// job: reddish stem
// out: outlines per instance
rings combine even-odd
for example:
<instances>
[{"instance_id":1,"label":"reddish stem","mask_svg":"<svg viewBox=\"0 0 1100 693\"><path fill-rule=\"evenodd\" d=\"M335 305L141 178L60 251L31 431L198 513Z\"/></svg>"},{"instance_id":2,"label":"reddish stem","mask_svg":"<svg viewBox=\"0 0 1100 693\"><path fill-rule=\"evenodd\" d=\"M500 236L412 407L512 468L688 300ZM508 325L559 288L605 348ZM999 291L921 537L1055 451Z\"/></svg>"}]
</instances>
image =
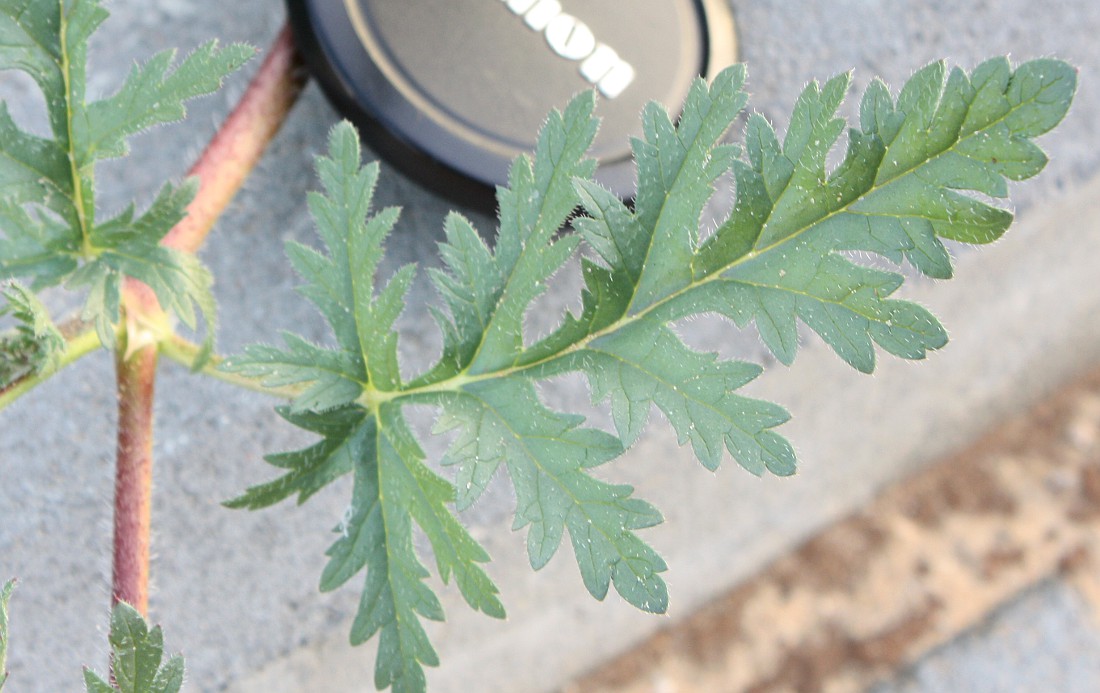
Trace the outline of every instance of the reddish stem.
<instances>
[{"instance_id":1,"label":"reddish stem","mask_svg":"<svg viewBox=\"0 0 1100 693\"><path fill-rule=\"evenodd\" d=\"M118 395L118 440L116 469L112 595L112 604L123 600L144 615L147 609L148 593L151 503L154 383L158 356L156 346L147 346L128 356L122 351L117 352L116 363Z\"/></svg>"},{"instance_id":2,"label":"reddish stem","mask_svg":"<svg viewBox=\"0 0 1100 693\"><path fill-rule=\"evenodd\" d=\"M273 43L266 58L241 100L188 174L200 177L202 183L199 194L189 207L189 216L168 233L163 241L169 246L194 252L201 245L216 219L224 209L249 172L254 167L268 142L273 138L299 94L306 80L306 75L288 27L284 28ZM22 385L34 376L24 376L0 391L2 395ZM152 311L159 311L159 305L142 301ZM74 329L81 324L77 321L67 325Z\"/></svg>"},{"instance_id":3,"label":"reddish stem","mask_svg":"<svg viewBox=\"0 0 1100 693\"><path fill-rule=\"evenodd\" d=\"M128 326L123 331L116 359L119 408L114 534L112 604L123 600L145 615L148 602L150 527L152 480L153 398L158 353L156 344L137 345L132 353L124 347L127 342L141 341L145 336L127 334L131 328L140 331L141 318L154 318L162 311L150 288L136 280L126 280L123 292L124 315ZM280 127L307 79L288 26L283 28L244 95L189 173L200 178L200 191L188 209L188 216L167 234L162 243L189 252L196 251Z\"/></svg>"},{"instance_id":4,"label":"reddish stem","mask_svg":"<svg viewBox=\"0 0 1100 693\"><path fill-rule=\"evenodd\" d=\"M275 135L305 84L307 78L289 26L284 27L270 48L267 56L238 104L188 173L201 179L201 191L188 208L188 216L169 232L163 241L164 245L192 252L199 248L217 219L256 164L267 145Z\"/></svg>"}]
</instances>

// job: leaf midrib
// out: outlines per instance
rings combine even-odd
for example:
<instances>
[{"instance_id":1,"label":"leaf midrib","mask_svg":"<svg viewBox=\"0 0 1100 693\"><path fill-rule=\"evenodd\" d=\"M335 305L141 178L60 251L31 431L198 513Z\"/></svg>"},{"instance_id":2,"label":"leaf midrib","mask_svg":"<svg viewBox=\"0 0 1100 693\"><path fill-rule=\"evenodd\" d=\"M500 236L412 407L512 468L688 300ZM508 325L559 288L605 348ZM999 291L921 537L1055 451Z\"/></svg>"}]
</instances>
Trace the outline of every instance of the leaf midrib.
<instances>
[{"instance_id":1,"label":"leaf midrib","mask_svg":"<svg viewBox=\"0 0 1100 693\"><path fill-rule=\"evenodd\" d=\"M862 193L816 220L764 247L747 253L650 305L634 315L624 315L621 319L595 332L588 334L557 352L531 362L514 365L492 372L473 374L463 371L447 379L401 391L366 393L360 398L368 408L384 401L407 399L415 401L419 396L442 392L459 391L468 384L516 375L537 369L544 369L587 347L593 341L616 332L635 322L642 320L674 301L712 282L729 279L723 276L731 270L773 251L801 237L807 232L834 218L851 212L851 208L869 196L915 173L957 149L961 144L995 127L1020 109L1036 100L1037 95L1008 108L1002 115L984 126L956 139L950 146L888 179L872 185ZM525 351L536 348L537 342ZM968 111L974 105L972 101L968 106Z\"/></svg>"},{"instance_id":2,"label":"leaf midrib","mask_svg":"<svg viewBox=\"0 0 1100 693\"><path fill-rule=\"evenodd\" d=\"M404 676L410 659L415 667L419 662L415 653L406 650L406 641L403 634L408 627L402 617L402 610L398 604L398 592L394 585L395 573L399 572L407 579L411 577L415 582L421 580L416 576L410 576L401 562L395 567L389 548L392 544L390 537L391 512L385 500L383 474L380 451L382 432L381 408L375 414L375 425L377 430L375 446L375 466L377 471L378 491L376 501L381 517L385 559L386 563L386 581L389 589L394 615L392 623L397 631L398 648L400 653L401 667L399 676ZM407 605L413 612L413 619L415 619L415 609ZM386 626L382 625L379 630Z\"/></svg>"},{"instance_id":3,"label":"leaf midrib","mask_svg":"<svg viewBox=\"0 0 1100 693\"><path fill-rule=\"evenodd\" d=\"M508 273L499 295L492 305L484 328L472 355L459 375L465 375L476 361L486 343L490 331L499 312L498 308L503 303L522 260L526 255L528 247L536 245L529 243L531 237L543 230L544 217L546 213L548 194L563 173L558 161L555 161L549 182L540 196L538 212L532 233L525 239L521 239L521 251ZM565 143L569 142L569 133L578 126L574 123L569 129L564 127L566 122L563 115L562 122L565 133ZM528 160L533 182L535 175L536 162ZM571 167L575 168L585 161L584 154ZM520 352L514 355L513 365L525 349L521 348ZM546 249L547 245L539 245L534 252ZM493 251L493 259L496 259L496 247ZM520 224L518 213L516 225ZM562 155L567 148L563 147ZM514 197L516 191L512 191Z\"/></svg>"},{"instance_id":4,"label":"leaf midrib","mask_svg":"<svg viewBox=\"0 0 1100 693\"><path fill-rule=\"evenodd\" d=\"M691 147L685 147L685 154L676 171L673 183L662 200L661 206L653 226L654 233L650 234L649 241L638 275L624 314L629 316L638 296L638 290L641 285L649 259L656 244L656 231L661 228L665 213L669 206L670 199L674 197L674 191L679 190L682 175L693 148L698 141L705 122L712 112L715 106L715 99L711 98L704 113L699 117L700 125L691 143ZM679 136L679 128L675 129L677 140L683 146L683 142ZM657 160L663 174L663 163L658 155ZM743 94L743 88L739 88L734 96ZM638 313L643 314L648 312L648 306ZM632 220L636 220L636 215Z\"/></svg>"},{"instance_id":5,"label":"leaf midrib","mask_svg":"<svg viewBox=\"0 0 1100 693\"><path fill-rule=\"evenodd\" d=\"M91 220L86 215L83 191L83 180L77 161L77 154L75 146L73 125L75 106L72 101L72 84L71 65L68 48L68 22L64 9L64 0L58 0L59 8L59 33L61 56L60 70L63 82L66 111L65 115L66 125L66 151L70 166L70 174L73 184L73 203L82 240L82 247L85 257L94 257L96 252L91 242ZM90 173L89 183L92 177Z\"/></svg>"}]
</instances>

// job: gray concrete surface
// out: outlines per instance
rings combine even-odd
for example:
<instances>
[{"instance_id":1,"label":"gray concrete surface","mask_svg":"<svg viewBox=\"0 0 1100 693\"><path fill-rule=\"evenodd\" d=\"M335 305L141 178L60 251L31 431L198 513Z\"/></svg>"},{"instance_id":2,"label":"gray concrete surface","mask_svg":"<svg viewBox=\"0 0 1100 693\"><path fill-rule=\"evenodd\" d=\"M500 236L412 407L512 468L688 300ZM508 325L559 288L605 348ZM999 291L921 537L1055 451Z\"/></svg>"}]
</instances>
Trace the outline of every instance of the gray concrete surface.
<instances>
[{"instance_id":1,"label":"gray concrete surface","mask_svg":"<svg viewBox=\"0 0 1100 693\"><path fill-rule=\"evenodd\" d=\"M1043 143L1054 159L1042 178L1016 188L1020 220L1007 239L984 252L961 254L958 281L918 284L906 293L940 314L955 339L946 351L919 365L886 359L873 379L853 373L813 338L792 369L772 368L752 391L788 405L796 418L785 429L803 459L802 473L790 480L754 479L728 465L715 476L702 470L659 422L609 474L630 480L665 512L667 523L647 536L669 558L673 619L729 586L820 526L865 501L881 485L971 438L996 419L1019 408L1100 357L1100 302L1094 259L1100 255L1096 177L1100 162L1098 99L1100 5L1086 0L945 2L878 0L734 2L744 60L749 63L753 107L781 125L804 82L854 67L857 91L875 74L895 85L926 61L943 56L969 67L990 54L1011 53L1017 60L1052 53L1082 65L1081 89L1070 119ZM199 379L167 364L159 383L152 617L165 625L170 649L187 653L191 691L370 690L373 647L348 648L345 634L358 597L354 588L322 596L315 591L329 534L347 502L348 487L330 488L301 509L288 505L253 514L222 509L218 502L271 475L260 456L309 442L278 420L266 398ZM12 609L11 691L78 691L80 663L102 668L108 596L114 390L109 359L101 353L60 375L0 417L0 574L22 579ZM449 621L431 631L445 664L430 675L437 691L545 691L654 630L663 619L636 613L613 596L601 605L587 597L567 550L537 575L526 566L521 535L509 532L511 499L500 484L465 519L496 559L490 571L501 587L511 618L503 624L468 613L452 590L445 590ZM287 327L323 340L324 325L294 292L295 278L281 254L282 241L314 239L302 200L314 185L309 163L337 116L311 87L203 255L215 272L221 308L220 350L229 353ZM191 47L212 36L266 45L284 19L281 3L117 0L93 50L92 90L110 91L133 61L166 46ZM242 75L224 93L197 103L188 122L136 140L132 159L102 170L106 207L151 197L163 179L181 174L241 90ZM406 208L385 266L390 269L415 259L430 267L448 205L392 172L385 173L377 202ZM440 342L424 306L433 294L421 275L403 322L402 361L410 371L429 362ZM684 329L690 342L748 358L763 359L757 338L699 320ZM0 93L24 122L41 109L26 81L0 73ZM565 379L545 389L554 405L586 407L583 382ZM574 305L578 279L570 274L555 286L545 306Z\"/></svg>"},{"instance_id":2,"label":"gray concrete surface","mask_svg":"<svg viewBox=\"0 0 1100 693\"><path fill-rule=\"evenodd\" d=\"M1063 582L1055 580L1041 585L998 610L986 623L927 656L891 682L874 687L870 693L941 693L947 691L965 691L969 693L1041 693L1049 690L1064 693L1089 693L1100 690L1100 632L1090 610L1077 593Z\"/></svg>"}]
</instances>

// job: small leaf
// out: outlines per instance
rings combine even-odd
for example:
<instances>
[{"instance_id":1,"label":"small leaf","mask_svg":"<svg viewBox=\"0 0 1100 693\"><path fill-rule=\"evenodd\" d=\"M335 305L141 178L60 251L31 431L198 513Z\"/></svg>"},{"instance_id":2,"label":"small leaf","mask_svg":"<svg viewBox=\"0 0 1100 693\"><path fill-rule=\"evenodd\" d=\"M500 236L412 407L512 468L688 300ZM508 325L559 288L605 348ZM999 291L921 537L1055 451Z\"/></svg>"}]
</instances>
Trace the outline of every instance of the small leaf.
<instances>
[{"instance_id":1,"label":"small leaf","mask_svg":"<svg viewBox=\"0 0 1100 693\"><path fill-rule=\"evenodd\" d=\"M702 209L712 195L714 181L727 170L736 150L729 146L715 146L746 102L744 66L738 65L722 70L709 88L701 79L693 83L678 123L674 126L667 112L652 101L643 112L644 140L634 140L634 151L638 169L638 188L632 225L619 241L623 245L644 250L635 254L638 260L622 265L635 280L636 287L629 311L638 312L691 282L690 265Z\"/></svg>"},{"instance_id":2,"label":"small leaf","mask_svg":"<svg viewBox=\"0 0 1100 693\"><path fill-rule=\"evenodd\" d=\"M274 481L252 487L240 496L225 503L226 507L256 509L270 506L298 493L299 505L332 481L352 471L356 460L367 456L373 429L365 422L369 419L360 407L348 406L318 413L309 411L297 412L290 408L282 408L277 411L287 421L305 430L321 435L322 441L299 451L270 455L265 458L270 464L289 471Z\"/></svg>"},{"instance_id":3,"label":"small leaf","mask_svg":"<svg viewBox=\"0 0 1100 693\"><path fill-rule=\"evenodd\" d=\"M440 249L450 273L436 272L432 276L452 311L453 323L444 322L444 359L423 380L429 382L452 375L462 368L480 374L511 365L521 356L523 316L529 304L545 291L545 283L575 250L579 238L567 236L556 242L551 238L580 202L572 183L573 176L591 177L596 163L584 157L596 133L597 121L593 118L594 94L587 92L575 98L564 113L551 112L540 135L534 161L523 155L513 162L509 176L510 187L498 189L502 229L492 254L481 244L468 220L452 215L446 224L447 240Z\"/></svg>"},{"instance_id":4,"label":"small leaf","mask_svg":"<svg viewBox=\"0 0 1100 693\"><path fill-rule=\"evenodd\" d=\"M760 476L766 469L784 476L794 472L794 455L788 443L770 430L790 419L788 413L777 405L740 396L733 393L756 377L762 369L755 364L718 360L714 354L701 354L688 348L666 327L644 320L611 335L595 340L575 357L590 375L594 401L610 397L617 431L627 446L635 441L644 426L651 403L658 406L678 433L680 445L690 440L697 458L710 470L717 469L725 448L750 472Z\"/></svg>"},{"instance_id":5,"label":"small leaf","mask_svg":"<svg viewBox=\"0 0 1100 693\"><path fill-rule=\"evenodd\" d=\"M58 360L65 348L65 341L49 316L48 311L32 292L17 282L12 282L2 291L7 303L0 311L0 315L11 314L18 323L13 329L0 334L0 390L23 377L50 372L57 366Z\"/></svg>"},{"instance_id":6,"label":"small leaf","mask_svg":"<svg viewBox=\"0 0 1100 693\"><path fill-rule=\"evenodd\" d=\"M1007 193L1006 179L1017 180L1037 174L1047 159L1030 139L1050 129L1066 114L1076 85L1075 70L1060 61L1032 61L1012 71L1006 59L992 59L969 75L935 62L912 76L895 102L881 82L873 82L861 102L860 129L850 130L847 157L831 174L826 171L826 156L843 131L843 120L836 115L849 80L843 74L821 87L812 83L800 97L783 145L763 118L750 118L746 132L750 162L735 162L737 188L733 214L695 255L695 285L669 301L659 315L674 319L707 309L723 313L742 326L754 320L765 343L783 363L792 362L797 346L795 318L801 318L853 367L869 373L875 364L874 344L902 358L918 359L947 343L947 333L927 310L914 304L888 298L903 282L900 274L859 266L838 253L845 251L872 251L897 264L907 258L919 271L937 278L951 277L950 260L940 238L982 244L999 238L1011 221L1011 213L959 192L965 189L999 198Z\"/></svg>"},{"instance_id":7,"label":"small leaf","mask_svg":"<svg viewBox=\"0 0 1100 693\"><path fill-rule=\"evenodd\" d=\"M226 359L221 365L221 369L258 379L267 387L306 384L305 390L294 398L291 408L293 412L313 411L322 412L354 402L363 392L361 355L320 347L290 333L283 333L287 349L283 350L264 345L249 345L242 355Z\"/></svg>"},{"instance_id":8,"label":"small leaf","mask_svg":"<svg viewBox=\"0 0 1100 693\"><path fill-rule=\"evenodd\" d=\"M114 683L110 683L88 669L83 670L88 693L177 693L182 686L184 675L184 661L178 654L164 662L163 634L159 626L150 629L140 614L128 604L118 602L112 610L109 640L112 648L111 660Z\"/></svg>"},{"instance_id":9,"label":"small leaf","mask_svg":"<svg viewBox=\"0 0 1100 693\"><path fill-rule=\"evenodd\" d=\"M419 623L419 617L442 621L443 611L433 592L422 582L429 574L416 555L412 542L412 522L420 526L430 540L440 576L446 583L452 574L468 605L500 619L505 616L494 585L478 564L488 561L488 556L444 506L455 496L453 486L423 465L423 455L398 409L383 406L376 419L364 419L362 443L353 462L355 475L352 504L337 531L342 535L328 551L330 559L321 580L321 590L335 589L366 567L366 585L350 637L356 645L381 632L375 681L379 688L392 685L397 690L424 690L423 665L437 666L438 659Z\"/></svg>"},{"instance_id":10,"label":"small leaf","mask_svg":"<svg viewBox=\"0 0 1100 693\"><path fill-rule=\"evenodd\" d=\"M15 579L10 579L0 587L0 689L2 689L8 677L8 672L6 668L6 660L9 637L9 626L8 605L16 583Z\"/></svg>"},{"instance_id":11,"label":"small leaf","mask_svg":"<svg viewBox=\"0 0 1100 693\"><path fill-rule=\"evenodd\" d=\"M156 125L182 120L186 114L184 103L191 99L215 92L220 88L224 78L244 65L255 51L247 45L233 44L222 49L216 41L211 41L196 49L173 69L174 50L161 51L142 66L134 66L119 93L90 105L87 112L88 130L82 158L108 159L128 154L126 138Z\"/></svg>"}]
</instances>

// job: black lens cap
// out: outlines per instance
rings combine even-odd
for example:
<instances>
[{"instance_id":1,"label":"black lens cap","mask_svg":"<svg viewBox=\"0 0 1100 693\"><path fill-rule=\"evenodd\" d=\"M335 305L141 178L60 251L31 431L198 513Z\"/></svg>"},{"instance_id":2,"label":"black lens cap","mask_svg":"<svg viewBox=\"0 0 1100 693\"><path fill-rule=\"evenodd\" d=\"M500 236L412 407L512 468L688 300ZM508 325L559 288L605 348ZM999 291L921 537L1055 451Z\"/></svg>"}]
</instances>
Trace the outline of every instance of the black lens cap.
<instances>
[{"instance_id":1,"label":"black lens cap","mask_svg":"<svg viewBox=\"0 0 1100 693\"><path fill-rule=\"evenodd\" d=\"M376 152L423 185L463 203L492 208L494 186L506 183L510 162L516 155L533 150L538 131L551 107L560 109L580 90L595 88L601 97L597 112L603 121L591 153L600 163L596 178L625 199L633 196L634 179L629 139L642 133L639 115L646 101L657 100L678 114L694 76L711 76L735 60L734 24L726 0L287 0L297 40L308 65L331 101L360 129L361 135Z\"/></svg>"}]
</instances>

